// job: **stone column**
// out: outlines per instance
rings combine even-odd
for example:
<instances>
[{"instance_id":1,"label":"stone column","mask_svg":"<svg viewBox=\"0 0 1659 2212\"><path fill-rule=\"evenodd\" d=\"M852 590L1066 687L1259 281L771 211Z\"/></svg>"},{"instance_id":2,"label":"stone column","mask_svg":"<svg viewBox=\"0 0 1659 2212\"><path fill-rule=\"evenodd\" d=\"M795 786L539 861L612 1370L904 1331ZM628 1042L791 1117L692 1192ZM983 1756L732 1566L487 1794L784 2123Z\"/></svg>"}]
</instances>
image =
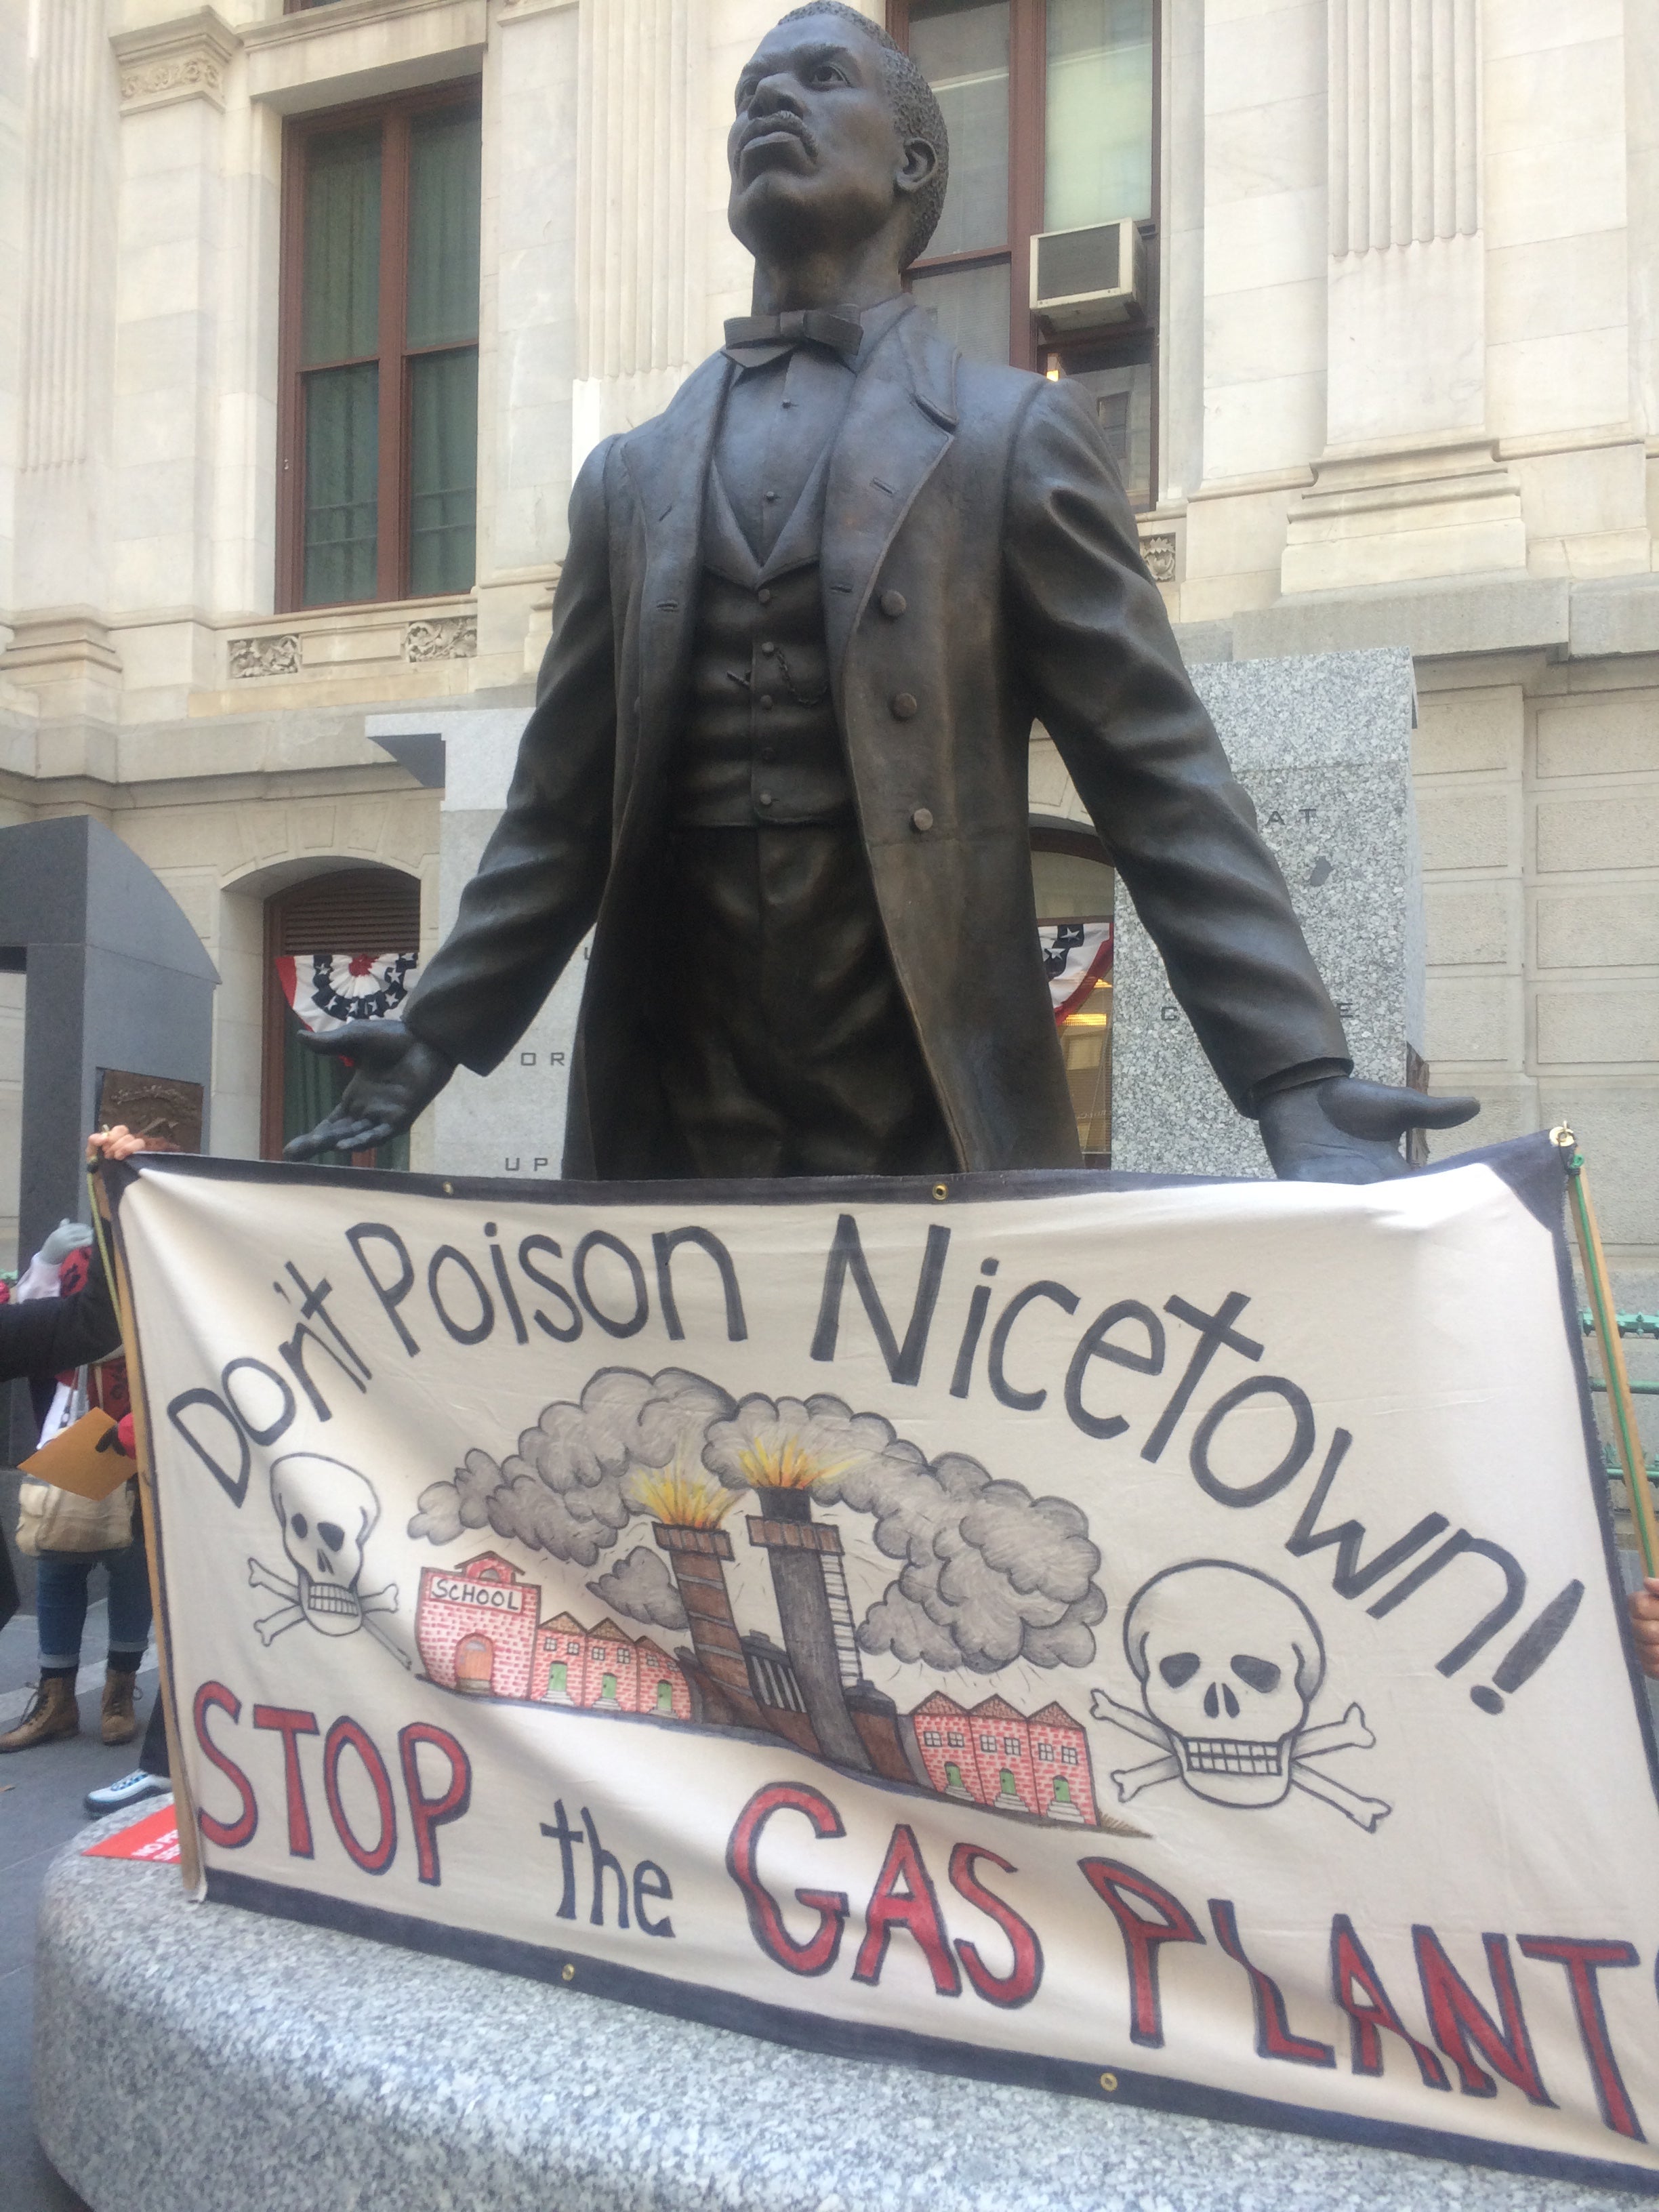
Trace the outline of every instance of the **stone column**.
<instances>
[{"instance_id":1,"label":"stone column","mask_svg":"<svg viewBox=\"0 0 1659 2212\"><path fill-rule=\"evenodd\" d=\"M226 174L225 112L240 41L214 9L202 6L173 21L118 33L112 42L120 67L121 164L108 561L109 606L121 629L129 714L139 697L149 712L184 713L190 690L216 679L216 640L206 617L219 603L216 543L222 520L235 514L235 441L250 441L253 422L243 406L224 421L226 385L238 386L231 337L253 319L251 249L271 252L275 238L248 223L247 179Z\"/></svg>"},{"instance_id":2,"label":"stone column","mask_svg":"<svg viewBox=\"0 0 1659 2212\"><path fill-rule=\"evenodd\" d=\"M48 723L112 722L119 665L105 626L107 438L110 411L115 266L116 67L105 35L103 0L58 0L31 13L33 35L27 115L27 171L13 640L0 670L19 690L33 693ZM61 759L54 740L40 771L67 773L94 765L75 740Z\"/></svg>"},{"instance_id":3,"label":"stone column","mask_svg":"<svg viewBox=\"0 0 1659 2212\"><path fill-rule=\"evenodd\" d=\"M15 477L17 470L27 197L25 137L27 70L25 11L0 9L0 651L9 640L9 617L15 603ZM0 689L0 709L5 703Z\"/></svg>"},{"instance_id":4,"label":"stone column","mask_svg":"<svg viewBox=\"0 0 1659 2212\"><path fill-rule=\"evenodd\" d=\"M518 683L535 674L549 635L552 583L566 543L572 441L570 394L578 369L574 270L577 187L579 9L566 0L507 0L492 34L484 67L483 245L484 324L481 333L478 635L473 684Z\"/></svg>"},{"instance_id":5,"label":"stone column","mask_svg":"<svg viewBox=\"0 0 1659 2212\"><path fill-rule=\"evenodd\" d=\"M1485 241L1481 217L1480 0L1328 0L1328 265L1327 447L1312 493L1292 512L1281 580L1286 592L1394 583L1421 577L1525 567L1526 551L1518 488L1496 460L1486 428Z\"/></svg>"},{"instance_id":6,"label":"stone column","mask_svg":"<svg viewBox=\"0 0 1659 2212\"><path fill-rule=\"evenodd\" d=\"M605 435L646 420L660 410L702 351L703 271L700 137L694 129L702 76L702 36L692 0L608 0L608 5L580 9L577 200L578 371L573 393L573 468Z\"/></svg>"}]
</instances>

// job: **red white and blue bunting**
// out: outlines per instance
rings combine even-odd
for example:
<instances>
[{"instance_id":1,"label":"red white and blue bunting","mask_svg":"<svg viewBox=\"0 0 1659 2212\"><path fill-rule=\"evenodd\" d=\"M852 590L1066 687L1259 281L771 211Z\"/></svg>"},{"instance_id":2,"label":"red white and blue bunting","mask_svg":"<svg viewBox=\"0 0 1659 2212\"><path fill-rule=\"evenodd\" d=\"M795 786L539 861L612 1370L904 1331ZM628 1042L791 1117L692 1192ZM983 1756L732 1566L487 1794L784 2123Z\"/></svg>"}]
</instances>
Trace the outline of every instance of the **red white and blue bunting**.
<instances>
[{"instance_id":1,"label":"red white and blue bunting","mask_svg":"<svg viewBox=\"0 0 1659 2212\"><path fill-rule=\"evenodd\" d=\"M1056 1023L1062 1024L1081 1009L1097 984L1111 973L1114 928L1112 921L1048 922L1039 926L1039 941Z\"/></svg>"},{"instance_id":2,"label":"red white and blue bunting","mask_svg":"<svg viewBox=\"0 0 1659 2212\"><path fill-rule=\"evenodd\" d=\"M395 1015L409 994L419 961L416 952L345 953L319 951L298 956L279 956L276 962L277 977L288 1003L307 1030L318 1035L340 1028L351 1020L380 1020Z\"/></svg>"}]
</instances>

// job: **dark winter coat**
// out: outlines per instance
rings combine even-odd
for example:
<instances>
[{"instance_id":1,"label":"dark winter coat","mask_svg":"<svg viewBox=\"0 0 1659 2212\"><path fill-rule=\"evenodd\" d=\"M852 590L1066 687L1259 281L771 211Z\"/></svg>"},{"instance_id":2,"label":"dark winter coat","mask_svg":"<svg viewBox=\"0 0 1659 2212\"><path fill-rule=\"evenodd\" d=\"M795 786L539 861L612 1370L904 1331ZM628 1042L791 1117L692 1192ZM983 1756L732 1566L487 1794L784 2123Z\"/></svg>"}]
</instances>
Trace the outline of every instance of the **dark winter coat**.
<instances>
[{"instance_id":1,"label":"dark winter coat","mask_svg":"<svg viewBox=\"0 0 1659 2212\"><path fill-rule=\"evenodd\" d=\"M84 1289L68 1296L0 1304L0 1382L48 1376L106 1358L118 1349L122 1334L102 1261L94 1258Z\"/></svg>"}]
</instances>

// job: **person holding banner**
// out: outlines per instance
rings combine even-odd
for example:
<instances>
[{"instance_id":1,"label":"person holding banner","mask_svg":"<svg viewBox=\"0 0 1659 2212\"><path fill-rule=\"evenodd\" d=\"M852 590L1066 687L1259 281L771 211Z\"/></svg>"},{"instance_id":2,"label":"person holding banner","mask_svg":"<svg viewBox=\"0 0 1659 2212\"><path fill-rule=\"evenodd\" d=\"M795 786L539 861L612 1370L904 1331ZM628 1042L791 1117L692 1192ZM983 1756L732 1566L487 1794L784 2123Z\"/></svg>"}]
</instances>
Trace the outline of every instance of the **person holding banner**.
<instances>
[{"instance_id":1,"label":"person holding banner","mask_svg":"<svg viewBox=\"0 0 1659 2212\"><path fill-rule=\"evenodd\" d=\"M1627 1603L1637 1657L1645 1674L1651 1679L1659 1680L1659 1577L1646 1577L1642 1589L1630 1595Z\"/></svg>"},{"instance_id":2,"label":"person holding banner","mask_svg":"<svg viewBox=\"0 0 1659 2212\"><path fill-rule=\"evenodd\" d=\"M36 1554L40 1674L34 1695L18 1724L0 1736L0 1755L79 1733L76 1686L90 1574L101 1563L109 1582L110 1642L102 1719L103 1739L109 1745L130 1741L138 1730L133 1716L134 1680L150 1630L150 1601L147 1564L128 1485L113 1499L110 1540L89 1549L58 1549L48 1541ZM103 1361L118 1348L121 1333L111 1285L101 1261L90 1267L83 1289L66 1295L0 1305L0 1382L55 1374ZM89 1137L88 1158L125 1159L145 1148L144 1139L119 1127Z\"/></svg>"}]
</instances>

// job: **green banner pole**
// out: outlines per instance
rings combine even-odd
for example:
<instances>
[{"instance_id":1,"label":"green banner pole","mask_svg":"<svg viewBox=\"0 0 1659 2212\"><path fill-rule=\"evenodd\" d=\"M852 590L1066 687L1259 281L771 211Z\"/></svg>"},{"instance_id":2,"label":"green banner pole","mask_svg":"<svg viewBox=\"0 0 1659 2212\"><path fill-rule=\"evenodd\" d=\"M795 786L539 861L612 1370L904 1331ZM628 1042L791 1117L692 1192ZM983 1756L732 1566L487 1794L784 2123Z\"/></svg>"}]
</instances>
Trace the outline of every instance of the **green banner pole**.
<instances>
[{"instance_id":1,"label":"green banner pole","mask_svg":"<svg viewBox=\"0 0 1659 2212\"><path fill-rule=\"evenodd\" d=\"M1582 1155L1572 1129L1561 1124L1549 1133L1563 1154L1577 1236L1604 1375L1616 1449L1623 1469L1646 1578L1659 1576L1659 1534L1611 1287Z\"/></svg>"}]
</instances>

